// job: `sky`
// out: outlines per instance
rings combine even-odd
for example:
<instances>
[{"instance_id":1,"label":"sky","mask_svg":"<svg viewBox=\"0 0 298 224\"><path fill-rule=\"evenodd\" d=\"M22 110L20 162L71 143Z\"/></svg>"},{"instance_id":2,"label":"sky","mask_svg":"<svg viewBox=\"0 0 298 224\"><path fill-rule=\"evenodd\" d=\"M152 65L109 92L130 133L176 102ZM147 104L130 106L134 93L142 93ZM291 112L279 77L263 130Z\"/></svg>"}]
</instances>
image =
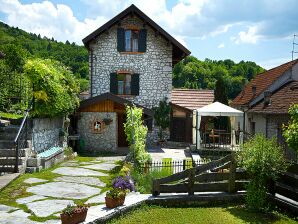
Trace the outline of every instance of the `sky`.
<instances>
[{"instance_id":1,"label":"sky","mask_svg":"<svg viewBox=\"0 0 298 224\"><path fill-rule=\"evenodd\" d=\"M242 61L253 61L267 69L277 66L292 59L293 35L298 33L298 21L297 16L298 0L47 0L0 0L0 20L12 26L20 28L28 32L39 34L65 42L67 40L82 45L82 39L126 8L132 4L134 4L169 33L189 49L193 55L201 60L207 58L215 60L231 59L237 62ZM298 58L298 54L294 54L294 58ZM295 49L298 51L298 44Z\"/></svg>"}]
</instances>

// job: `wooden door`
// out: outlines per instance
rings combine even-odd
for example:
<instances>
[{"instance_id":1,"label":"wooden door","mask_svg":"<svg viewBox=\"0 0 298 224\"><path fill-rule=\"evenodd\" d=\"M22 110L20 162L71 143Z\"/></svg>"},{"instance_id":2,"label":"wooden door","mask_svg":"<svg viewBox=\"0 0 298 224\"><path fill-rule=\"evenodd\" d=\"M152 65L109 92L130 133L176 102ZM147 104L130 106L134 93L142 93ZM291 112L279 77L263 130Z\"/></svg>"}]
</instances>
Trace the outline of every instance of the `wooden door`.
<instances>
[{"instance_id":1,"label":"wooden door","mask_svg":"<svg viewBox=\"0 0 298 224\"><path fill-rule=\"evenodd\" d=\"M171 122L172 122L171 126L171 130L170 132L171 136L171 140L173 141L180 142L186 142L186 120L185 118L173 117Z\"/></svg>"},{"instance_id":2,"label":"wooden door","mask_svg":"<svg viewBox=\"0 0 298 224\"><path fill-rule=\"evenodd\" d=\"M126 136L124 131L125 115L124 113L120 113L116 114L118 115L118 147L128 147L128 143L126 139Z\"/></svg>"}]
</instances>

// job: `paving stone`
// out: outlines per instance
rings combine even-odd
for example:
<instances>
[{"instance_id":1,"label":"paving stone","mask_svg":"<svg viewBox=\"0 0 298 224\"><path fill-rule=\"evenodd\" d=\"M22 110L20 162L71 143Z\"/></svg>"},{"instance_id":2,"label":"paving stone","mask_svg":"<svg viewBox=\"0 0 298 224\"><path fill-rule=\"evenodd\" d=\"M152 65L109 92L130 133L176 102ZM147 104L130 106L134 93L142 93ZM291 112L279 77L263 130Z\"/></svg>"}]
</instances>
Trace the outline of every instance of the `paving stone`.
<instances>
[{"instance_id":1,"label":"paving stone","mask_svg":"<svg viewBox=\"0 0 298 224\"><path fill-rule=\"evenodd\" d=\"M90 165L94 163L91 162L80 162L80 165Z\"/></svg>"},{"instance_id":2,"label":"paving stone","mask_svg":"<svg viewBox=\"0 0 298 224\"><path fill-rule=\"evenodd\" d=\"M72 161L68 161L70 162L65 162L61 164L61 166L70 167L78 166L80 164L78 162Z\"/></svg>"},{"instance_id":3,"label":"paving stone","mask_svg":"<svg viewBox=\"0 0 298 224\"><path fill-rule=\"evenodd\" d=\"M62 211L68 204L72 204L73 206L74 202L71 200L43 200L45 201L40 201L28 203L27 206L35 215L41 217L45 217L50 215L54 213Z\"/></svg>"},{"instance_id":4,"label":"paving stone","mask_svg":"<svg viewBox=\"0 0 298 224\"><path fill-rule=\"evenodd\" d=\"M31 184L38 183L47 182L48 180L37 178L29 178L23 181L26 183Z\"/></svg>"},{"instance_id":5,"label":"paving stone","mask_svg":"<svg viewBox=\"0 0 298 224\"><path fill-rule=\"evenodd\" d=\"M39 200L46 199L46 197L38 195L34 195L32 196L26 197L17 199L16 202L19 204L25 204L35 201Z\"/></svg>"},{"instance_id":6,"label":"paving stone","mask_svg":"<svg viewBox=\"0 0 298 224\"><path fill-rule=\"evenodd\" d=\"M95 164L83 166L83 168L91 169L100 170L104 170L109 171L116 167L118 165L111 163L97 163L99 164Z\"/></svg>"},{"instance_id":7,"label":"paving stone","mask_svg":"<svg viewBox=\"0 0 298 224\"><path fill-rule=\"evenodd\" d=\"M32 214L27 213L22 210L18 210L16 211L11 213L3 212L0 211L0 223L3 224L32 224L37 222L34 222L27 218Z\"/></svg>"},{"instance_id":8,"label":"paving stone","mask_svg":"<svg viewBox=\"0 0 298 224\"><path fill-rule=\"evenodd\" d=\"M0 211L6 212L10 212L9 211L17 209L17 208L10 206L0 204Z\"/></svg>"},{"instance_id":9,"label":"paving stone","mask_svg":"<svg viewBox=\"0 0 298 224\"><path fill-rule=\"evenodd\" d=\"M87 198L100 193L100 189L82 184L75 183L59 182L50 182L52 183L48 183L31 187L27 188L27 191L38 195L53 197L58 198L78 199L82 199Z\"/></svg>"},{"instance_id":10,"label":"paving stone","mask_svg":"<svg viewBox=\"0 0 298 224\"><path fill-rule=\"evenodd\" d=\"M68 176L108 176L107 174L100 172L87 169L74 167L61 167L52 171L52 172L63 175Z\"/></svg>"},{"instance_id":11,"label":"paving stone","mask_svg":"<svg viewBox=\"0 0 298 224\"><path fill-rule=\"evenodd\" d=\"M55 178L54 181L60 181L65 182L78 183L82 184L93 185L99 187L104 187L106 184L98 179L99 178L93 177L84 177L66 176L62 176Z\"/></svg>"},{"instance_id":12,"label":"paving stone","mask_svg":"<svg viewBox=\"0 0 298 224\"><path fill-rule=\"evenodd\" d=\"M105 203L105 198L106 192L105 192L101 194L93 197L87 200L86 203L86 204L97 203Z\"/></svg>"}]
</instances>

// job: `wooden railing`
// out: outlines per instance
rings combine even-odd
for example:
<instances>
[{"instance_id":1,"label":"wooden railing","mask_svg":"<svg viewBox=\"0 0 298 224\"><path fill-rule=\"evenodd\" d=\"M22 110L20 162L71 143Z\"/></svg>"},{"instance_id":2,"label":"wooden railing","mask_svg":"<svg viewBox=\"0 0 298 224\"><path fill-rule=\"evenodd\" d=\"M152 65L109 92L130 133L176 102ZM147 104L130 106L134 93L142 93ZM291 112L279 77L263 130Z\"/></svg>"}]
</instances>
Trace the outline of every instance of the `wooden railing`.
<instances>
[{"instance_id":1,"label":"wooden railing","mask_svg":"<svg viewBox=\"0 0 298 224\"><path fill-rule=\"evenodd\" d=\"M232 193L236 192L239 190L244 190L244 184L248 182L246 173L243 171L236 171L236 164L235 157L234 153L233 153L218 160L212 161L206 164L194 167L161 179L154 179L153 184L152 193L154 197L162 193L187 193L192 196L195 192L205 192L224 191ZM230 172L226 172L228 168Z\"/></svg>"}]
</instances>

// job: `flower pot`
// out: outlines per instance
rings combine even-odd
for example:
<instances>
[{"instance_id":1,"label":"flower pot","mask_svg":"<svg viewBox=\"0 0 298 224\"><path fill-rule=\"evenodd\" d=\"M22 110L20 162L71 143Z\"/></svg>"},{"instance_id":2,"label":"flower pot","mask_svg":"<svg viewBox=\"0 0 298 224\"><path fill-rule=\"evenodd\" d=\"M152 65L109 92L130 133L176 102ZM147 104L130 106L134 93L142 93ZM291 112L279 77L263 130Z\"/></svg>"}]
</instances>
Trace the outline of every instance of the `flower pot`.
<instances>
[{"instance_id":1,"label":"flower pot","mask_svg":"<svg viewBox=\"0 0 298 224\"><path fill-rule=\"evenodd\" d=\"M113 208L123 205L125 200L125 197L117 198L111 198L105 197L106 207L109 208Z\"/></svg>"},{"instance_id":2,"label":"flower pot","mask_svg":"<svg viewBox=\"0 0 298 224\"><path fill-rule=\"evenodd\" d=\"M79 211L74 212L71 216L67 214L60 214L62 224L77 224L85 221L87 214L88 209L83 209L85 210Z\"/></svg>"}]
</instances>

